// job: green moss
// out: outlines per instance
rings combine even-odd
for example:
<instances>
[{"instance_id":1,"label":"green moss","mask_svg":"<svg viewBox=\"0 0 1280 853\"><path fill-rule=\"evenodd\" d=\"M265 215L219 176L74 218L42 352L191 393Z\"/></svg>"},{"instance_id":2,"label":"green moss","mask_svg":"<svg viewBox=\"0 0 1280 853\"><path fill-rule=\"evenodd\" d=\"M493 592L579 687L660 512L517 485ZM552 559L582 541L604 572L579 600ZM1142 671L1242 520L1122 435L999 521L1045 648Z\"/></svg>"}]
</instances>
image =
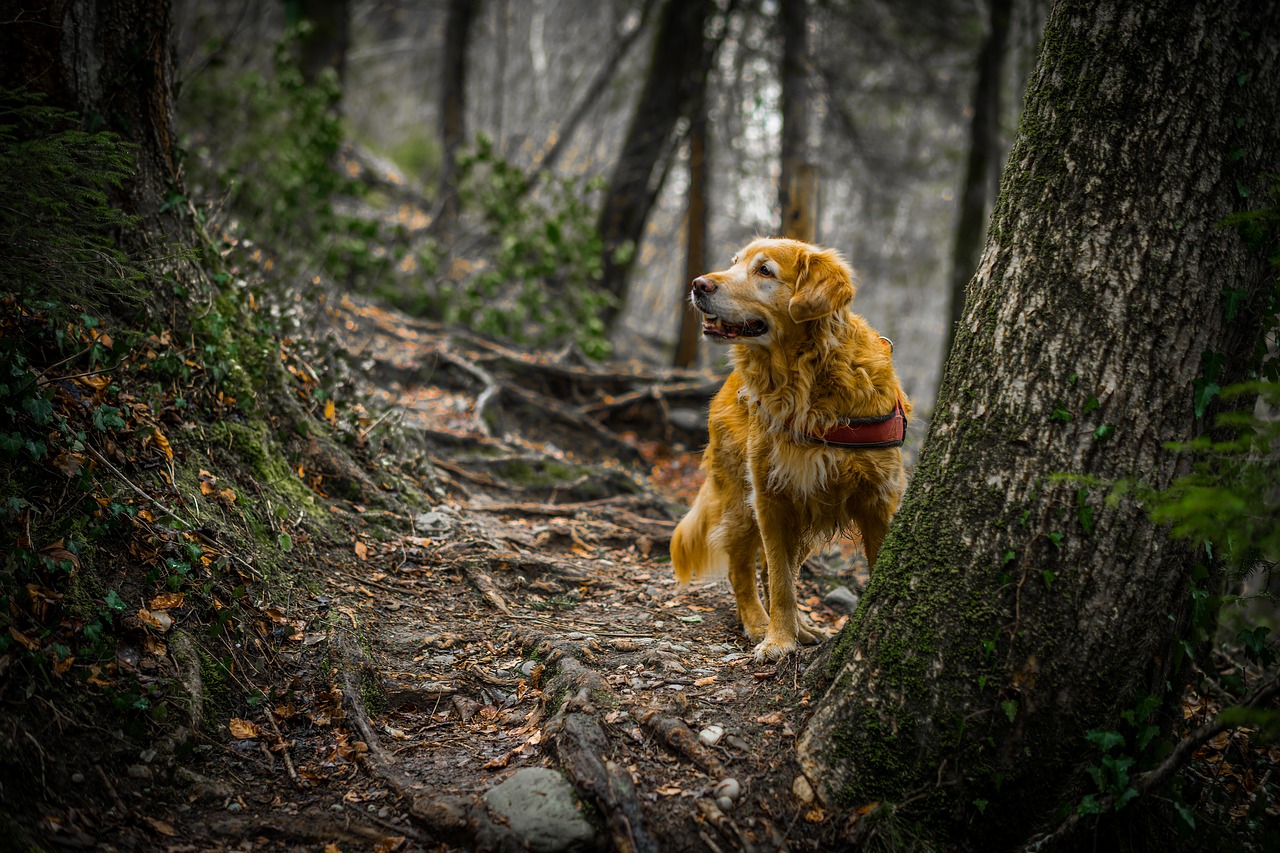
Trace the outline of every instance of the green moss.
<instances>
[{"instance_id":1,"label":"green moss","mask_svg":"<svg viewBox=\"0 0 1280 853\"><path fill-rule=\"evenodd\" d=\"M212 440L232 449L261 485L277 493L308 513L314 519L323 519L324 515L317 505L313 494L293 472L278 445L269 434L265 425L258 422L247 424L223 421L211 426Z\"/></svg>"}]
</instances>

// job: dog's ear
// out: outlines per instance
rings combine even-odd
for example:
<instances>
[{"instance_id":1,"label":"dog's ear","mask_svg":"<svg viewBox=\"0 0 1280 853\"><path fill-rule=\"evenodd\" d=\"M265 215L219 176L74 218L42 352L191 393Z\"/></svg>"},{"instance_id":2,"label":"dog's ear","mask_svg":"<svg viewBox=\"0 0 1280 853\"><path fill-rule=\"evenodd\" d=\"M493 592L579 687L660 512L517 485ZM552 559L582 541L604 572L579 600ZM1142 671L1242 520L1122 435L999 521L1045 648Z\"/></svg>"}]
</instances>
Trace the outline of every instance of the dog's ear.
<instances>
[{"instance_id":1,"label":"dog's ear","mask_svg":"<svg viewBox=\"0 0 1280 853\"><path fill-rule=\"evenodd\" d=\"M794 293L787 308L791 317L795 322L808 322L844 309L853 301L856 287L854 272L837 251L830 250L802 250L797 260L797 277Z\"/></svg>"}]
</instances>

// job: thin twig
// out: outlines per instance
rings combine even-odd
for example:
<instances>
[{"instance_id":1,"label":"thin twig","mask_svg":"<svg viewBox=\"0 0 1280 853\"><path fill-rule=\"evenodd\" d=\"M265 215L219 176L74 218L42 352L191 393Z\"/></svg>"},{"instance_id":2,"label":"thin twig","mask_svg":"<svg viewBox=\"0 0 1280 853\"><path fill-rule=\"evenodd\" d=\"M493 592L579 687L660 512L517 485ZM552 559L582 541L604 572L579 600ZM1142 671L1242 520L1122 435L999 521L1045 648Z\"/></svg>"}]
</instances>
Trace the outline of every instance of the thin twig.
<instances>
[{"instance_id":1,"label":"thin twig","mask_svg":"<svg viewBox=\"0 0 1280 853\"><path fill-rule=\"evenodd\" d=\"M281 753L287 772L295 786L301 787L301 781L296 770L290 754L288 743L283 737L274 714L269 704L265 704L266 716L272 730L281 746Z\"/></svg>"}]
</instances>

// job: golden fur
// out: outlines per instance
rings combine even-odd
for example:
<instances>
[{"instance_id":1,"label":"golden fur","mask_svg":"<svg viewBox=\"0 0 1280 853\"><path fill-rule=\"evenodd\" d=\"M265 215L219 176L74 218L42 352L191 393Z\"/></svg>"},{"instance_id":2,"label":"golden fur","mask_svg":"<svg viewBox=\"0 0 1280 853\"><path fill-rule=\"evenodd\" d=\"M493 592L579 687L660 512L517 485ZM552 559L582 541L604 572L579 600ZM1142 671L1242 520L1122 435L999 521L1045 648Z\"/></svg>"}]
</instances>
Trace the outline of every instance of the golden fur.
<instances>
[{"instance_id":1,"label":"golden fur","mask_svg":"<svg viewBox=\"0 0 1280 853\"><path fill-rule=\"evenodd\" d=\"M888 350L874 328L849 309L855 290L854 272L838 253L791 240L769 239L749 243L726 270L698 277L691 299L704 316L704 337L731 345L733 371L710 404L709 441L701 464L706 477L691 509L677 527L670 547L674 569L680 582L728 574L746 635L754 642L757 660L779 659L801 643L818 643L825 635L796 609L795 587L799 566L811 551L844 529L859 529L869 564L874 562L906 483L901 453L898 447L869 449L832 447L806 437L846 419L883 416L900 400L909 414ZM764 605L759 597L755 577L756 558L763 551Z\"/></svg>"}]
</instances>

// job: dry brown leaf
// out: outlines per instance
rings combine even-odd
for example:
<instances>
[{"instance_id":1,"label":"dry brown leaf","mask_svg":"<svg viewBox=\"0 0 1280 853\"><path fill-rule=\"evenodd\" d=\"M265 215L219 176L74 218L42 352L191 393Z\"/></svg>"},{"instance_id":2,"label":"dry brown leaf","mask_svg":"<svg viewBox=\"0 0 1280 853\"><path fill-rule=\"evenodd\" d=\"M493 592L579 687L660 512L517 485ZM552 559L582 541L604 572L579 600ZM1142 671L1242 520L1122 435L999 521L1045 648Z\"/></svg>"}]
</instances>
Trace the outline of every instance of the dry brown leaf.
<instances>
[{"instance_id":1,"label":"dry brown leaf","mask_svg":"<svg viewBox=\"0 0 1280 853\"><path fill-rule=\"evenodd\" d=\"M144 816L143 820L154 830L158 833L170 837L176 837L178 834L172 825L165 821L154 817Z\"/></svg>"},{"instance_id":2,"label":"dry brown leaf","mask_svg":"<svg viewBox=\"0 0 1280 853\"><path fill-rule=\"evenodd\" d=\"M778 725L784 723L784 717L781 712L775 711L775 712L757 717L756 722L768 725Z\"/></svg>"},{"instance_id":3,"label":"dry brown leaf","mask_svg":"<svg viewBox=\"0 0 1280 853\"><path fill-rule=\"evenodd\" d=\"M152 610L142 608L137 612L137 617L141 622L158 630L162 633L166 633L172 628L174 623L172 618L164 609Z\"/></svg>"},{"instance_id":4,"label":"dry brown leaf","mask_svg":"<svg viewBox=\"0 0 1280 853\"><path fill-rule=\"evenodd\" d=\"M354 549L357 556L362 562L368 559L368 547L362 542L358 540L354 543Z\"/></svg>"},{"instance_id":5,"label":"dry brown leaf","mask_svg":"<svg viewBox=\"0 0 1280 853\"><path fill-rule=\"evenodd\" d=\"M185 599L185 593L181 592L165 592L154 597L148 605L153 610L165 610L182 606Z\"/></svg>"},{"instance_id":6,"label":"dry brown leaf","mask_svg":"<svg viewBox=\"0 0 1280 853\"><path fill-rule=\"evenodd\" d=\"M250 721L239 718L233 718L229 721L228 726L233 736L238 739L254 739L260 736L261 732L258 726Z\"/></svg>"}]
</instances>

